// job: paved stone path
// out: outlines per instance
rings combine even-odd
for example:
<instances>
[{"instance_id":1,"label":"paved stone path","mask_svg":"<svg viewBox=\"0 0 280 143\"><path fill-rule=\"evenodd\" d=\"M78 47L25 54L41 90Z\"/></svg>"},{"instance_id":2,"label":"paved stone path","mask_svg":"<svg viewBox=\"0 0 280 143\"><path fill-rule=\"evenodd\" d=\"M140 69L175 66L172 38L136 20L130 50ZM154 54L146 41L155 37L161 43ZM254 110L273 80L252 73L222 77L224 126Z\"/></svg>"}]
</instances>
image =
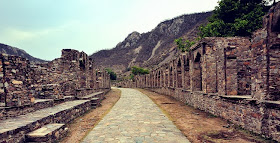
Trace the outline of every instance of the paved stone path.
<instances>
[{"instance_id":1,"label":"paved stone path","mask_svg":"<svg viewBox=\"0 0 280 143\"><path fill-rule=\"evenodd\" d=\"M162 112L156 104L150 99L145 95L138 91L134 89L121 89L121 97L119 100L111 110L98 124L85 138L82 143L121 143L165 143L189 143L186 137L176 127Z\"/></svg>"}]
</instances>

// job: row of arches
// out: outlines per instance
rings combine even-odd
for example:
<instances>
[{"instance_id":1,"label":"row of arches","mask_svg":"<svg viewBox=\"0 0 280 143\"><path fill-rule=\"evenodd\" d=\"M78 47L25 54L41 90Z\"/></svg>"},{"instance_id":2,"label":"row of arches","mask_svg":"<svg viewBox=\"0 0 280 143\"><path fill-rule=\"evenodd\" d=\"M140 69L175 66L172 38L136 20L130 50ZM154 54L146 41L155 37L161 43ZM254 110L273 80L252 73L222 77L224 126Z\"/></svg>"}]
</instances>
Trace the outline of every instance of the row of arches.
<instances>
[{"instance_id":1,"label":"row of arches","mask_svg":"<svg viewBox=\"0 0 280 143\"><path fill-rule=\"evenodd\" d=\"M196 47L188 53L184 53L180 55L175 59L166 64L161 66L158 68L151 71L149 75L142 75L136 83L138 87L154 87L181 88L185 90L196 91L201 91L204 93L217 93L221 95L251 95L251 86L252 82L251 73L250 47L243 43L234 43L237 45L232 45L232 39L226 39L222 46L220 44L218 39L213 39L217 41L211 41L211 43L202 43ZM249 43L248 39L244 40ZM239 40L237 37L235 40Z\"/></svg>"},{"instance_id":2,"label":"row of arches","mask_svg":"<svg viewBox=\"0 0 280 143\"><path fill-rule=\"evenodd\" d=\"M162 87L179 88L183 88L188 90L192 89L194 90L201 91L202 89L202 74L201 61L202 57L200 53L197 53L194 60L193 60L190 60L190 55L185 54L180 56L178 59L174 59L169 63L159 68L154 70L149 74L148 75L144 75L136 81L137 86L146 87ZM191 87L190 64L193 61L193 65L194 69L193 72L195 73L195 77L192 82L193 83L193 87Z\"/></svg>"}]
</instances>

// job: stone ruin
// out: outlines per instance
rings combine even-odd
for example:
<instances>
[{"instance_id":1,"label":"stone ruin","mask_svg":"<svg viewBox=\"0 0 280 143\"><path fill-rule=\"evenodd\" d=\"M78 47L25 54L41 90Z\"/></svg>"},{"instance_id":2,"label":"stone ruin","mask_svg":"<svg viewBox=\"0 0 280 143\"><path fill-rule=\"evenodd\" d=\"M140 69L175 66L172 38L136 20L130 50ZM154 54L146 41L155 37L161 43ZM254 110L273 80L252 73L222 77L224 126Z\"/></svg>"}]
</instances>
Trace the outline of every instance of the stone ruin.
<instances>
[{"instance_id":1,"label":"stone ruin","mask_svg":"<svg viewBox=\"0 0 280 143\"><path fill-rule=\"evenodd\" d=\"M213 37L205 38L197 44L191 47L190 52L181 54L166 64L156 68L146 75L139 75L135 77L136 82L126 81L121 84L126 87L132 87L145 88L163 94L169 95L187 104L213 114L221 117L254 132L275 140L280 142L280 48L280 3L271 8L268 14L263 17L263 29L260 29L253 33L252 38L240 37L230 37L226 38L218 37Z\"/></svg>"},{"instance_id":2,"label":"stone ruin","mask_svg":"<svg viewBox=\"0 0 280 143\"><path fill-rule=\"evenodd\" d=\"M0 54L0 142L54 142L66 135L67 129L65 124L87 112L87 111L100 105L101 100L104 99L104 94L110 90L110 75L104 70L96 69L94 62L86 53L71 49L64 49L60 58L54 60L46 63L34 64L23 58L17 56L2 54ZM42 134L42 131L47 132L46 134Z\"/></svg>"},{"instance_id":3,"label":"stone ruin","mask_svg":"<svg viewBox=\"0 0 280 143\"><path fill-rule=\"evenodd\" d=\"M97 70L92 59L88 57L86 53L70 49L64 49L62 52L61 58L56 59L47 63L39 64L32 64L26 59L17 56L2 54L0 54L0 107L19 107L31 105L35 103L36 99L46 99L63 100L69 97L77 97L91 94L95 92L102 91L105 89L110 89L110 81L108 73L104 71ZM0 113L0 118L8 118L1 115Z\"/></svg>"}]
</instances>

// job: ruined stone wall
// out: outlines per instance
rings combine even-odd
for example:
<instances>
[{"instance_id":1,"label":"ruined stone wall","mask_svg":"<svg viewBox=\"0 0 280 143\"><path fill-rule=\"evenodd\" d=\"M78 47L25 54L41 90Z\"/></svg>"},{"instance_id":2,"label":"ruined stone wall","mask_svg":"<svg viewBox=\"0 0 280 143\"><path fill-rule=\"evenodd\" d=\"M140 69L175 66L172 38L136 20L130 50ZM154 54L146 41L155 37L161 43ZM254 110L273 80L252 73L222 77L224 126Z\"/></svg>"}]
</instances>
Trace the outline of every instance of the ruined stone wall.
<instances>
[{"instance_id":1,"label":"ruined stone wall","mask_svg":"<svg viewBox=\"0 0 280 143\"><path fill-rule=\"evenodd\" d=\"M77 50L67 49L63 49L62 52L61 59L63 59L62 62L61 67L63 70L63 77L65 77L65 82L63 82L62 89L66 96L75 96L76 92L76 89L80 88L78 84L79 77L77 73L79 72L79 60L80 54Z\"/></svg>"},{"instance_id":2,"label":"ruined stone wall","mask_svg":"<svg viewBox=\"0 0 280 143\"><path fill-rule=\"evenodd\" d=\"M124 80L126 81L122 81L118 83L116 83L117 88L118 87L127 88L132 88L139 87L135 85L137 85L137 83L129 80Z\"/></svg>"},{"instance_id":3,"label":"ruined stone wall","mask_svg":"<svg viewBox=\"0 0 280 143\"><path fill-rule=\"evenodd\" d=\"M4 89L4 73L3 66L4 62L3 64L3 57L2 59L3 55L0 55L1 59L0 57L1 61L0 59L0 106L4 106L6 102L6 97Z\"/></svg>"},{"instance_id":4,"label":"ruined stone wall","mask_svg":"<svg viewBox=\"0 0 280 143\"><path fill-rule=\"evenodd\" d=\"M15 56L11 56L3 54L1 56L0 54L1 68L2 66L1 72L2 76L1 83L1 101L7 106L12 106L10 107L17 106L21 106L30 104L35 101L29 89L31 82L32 81L30 75L29 77L30 68L29 61L23 58Z\"/></svg>"},{"instance_id":5,"label":"ruined stone wall","mask_svg":"<svg viewBox=\"0 0 280 143\"><path fill-rule=\"evenodd\" d=\"M268 90L270 97L273 100L280 100L280 61L279 63L280 55L280 3L278 3L274 8L270 9L269 18L268 17L264 23L264 27L268 27L266 28L268 35L267 42L268 60L267 58L268 64L268 76L269 74L268 81L269 86Z\"/></svg>"},{"instance_id":6,"label":"ruined stone wall","mask_svg":"<svg viewBox=\"0 0 280 143\"><path fill-rule=\"evenodd\" d=\"M110 88L110 76L107 71L103 70L104 71L98 70L97 70L96 74L98 75L96 76L98 81L98 85L100 89L106 89Z\"/></svg>"},{"instance_id":7,"label":"ruined stone wall","mask_svg":"<svg viewBox=\"0 0 280 143\"><path fill-rule=\"evenodd\" d=\"M92 93L96 91L103 90L99 88L103 88L110 89L110 81L109 74L103 70L99 73L103 76L97 79L96 75L96 70L94 66L94 62L88 57L86 53L75 50L69 49L62 50L62 54L61 58L56 59L47 63L39 64L30 64L28 60L20 57L2 54L0 56L0 106L8 106L8 107L29 105L33 104L35 98L48 99L64 100L65 96L84 96ZM102 84L98 86L97 84L97 80Z\"/></svg>"},{"instance_id":8,"label":"ruined stone wall","mask_svg":"<svg viewBox=\"0 0 280 143\"><path fill-rule=\"evenodd\" d=\"M167 65L163 65L152 70L149 75L141 75L135 77L137 87L144 88L163 94L169 95L187 104L213 114L221 117L254 132L275 140L280 141L280 62L280 2L275 7L271 8L269 13L264 18L264 24L263 29L259 29L253 34L251 39L245 37L211 38L205 38L191 48L190 52L181 54L170 61ZM129 83L133 87L133 83Z\"/></svg>"},{"instance_id":9,"label":"ruined stone wall","mask_svg":"<svg viewBox=\"0 0 280 143\"><path fill-rule=\"evenodd\" d=\"M89 83L89 88L96 90L97 90L97 86L95 85L97 85L96 78L96 69L95 68L93 59L90 58L89 61L89 78L90 76Z\"/></svg>"}]
</instances>

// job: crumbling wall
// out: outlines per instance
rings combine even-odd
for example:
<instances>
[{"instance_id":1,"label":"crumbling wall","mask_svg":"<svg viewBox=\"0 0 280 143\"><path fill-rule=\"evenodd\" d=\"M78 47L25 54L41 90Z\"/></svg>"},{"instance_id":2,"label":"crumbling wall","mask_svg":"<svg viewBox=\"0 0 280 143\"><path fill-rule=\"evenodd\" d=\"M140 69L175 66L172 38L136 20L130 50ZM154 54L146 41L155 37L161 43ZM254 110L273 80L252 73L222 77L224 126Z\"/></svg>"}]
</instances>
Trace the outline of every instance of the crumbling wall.
<instances>
[{"instance_id":1,"label":"crumbling wall","mask_svg":"<svg viewBox=\"0 0 280 143\"><path fill-rule=\"evenodd\" d=\"M86 53L71 49L63 49L61 57L47 63L39 64L30 64L28 60L20 57L2 54L0 54L0 105L9 107L18 106L28 105L33 104L35 98L64 100L64 96L84 96L100 90L99 88L110 89L110 80L109 75L106 71L101 71L102 78L98 78L99 82L103 84L97 86L96 70L94 66L94 62L90 59Z\"/></svg>"},{"instance_id":2,"label":"crumbling wall","mask_svg":"<svg viewBox=\"0 0 280 143\"><path fill-rule=\"evenodd\" d=\"M205 38L201 41L192 47L188 53L184 53L173 59L166 65L153 69L149 75L142 76L142 75L136 77L136 86L148 89L159 93L169 95L187 104L221 117L241 126L246 129L273 139L280 142L280 111L280 52L280 2L277 5L271 8L268 14L264 17L263 28L258 30L253 34L251 39L244 37L226 37L228 38L217 37ZM156 81L167 81L168 84L154 84ZM165 77L157 76L159 69L165 69L160 71ZM127 87L134 86L132 81Z\"/></svg>"},{"instance_id":3,"label":"crumbling wall","mask_svg":"<svg viewBox=\"0 0 280 143\"><path fill-rule=\"evenodd\" d=\"M65 49L61 51L63 52L62 53L61 57L62 61L61 68L63 70L62 75L64 78L65 82L62 83L62 90L66 96L75 96L76 94L76 89L80 88L79 87L78 82L78 78L79 78L77 73L79 70L79 53L77 50L69 49Z\"/></svg>"},{"instance_id":4,"label":"crumbling wall","mask_svg":"<svg viewBox=\"0 0 280 143\"><path fill-rule=\"evenodd\" d=\"M35 101L29 89L31 78L28 74L30 72L29 61L23 58L15 56L11 56L3 54L1 56L3 72L3 77L2 81L4 89L4 93L2 93L2 95L4 94L5 98L5 102L6 106L21 106L30 104Z\"/></svg>"},{"instance_id":5,"label":"crumbling wall","mask_svg":"<svg viewBox=\"0 0 280 143\"><path fill-rule=\"evenodd\" d=\"M4 89L4 74L3 63L4 63L3 59L3 55L1 53L0 58L0 106L4 106L6 102L6 95Z\"/></svg>"}]
</instances>

